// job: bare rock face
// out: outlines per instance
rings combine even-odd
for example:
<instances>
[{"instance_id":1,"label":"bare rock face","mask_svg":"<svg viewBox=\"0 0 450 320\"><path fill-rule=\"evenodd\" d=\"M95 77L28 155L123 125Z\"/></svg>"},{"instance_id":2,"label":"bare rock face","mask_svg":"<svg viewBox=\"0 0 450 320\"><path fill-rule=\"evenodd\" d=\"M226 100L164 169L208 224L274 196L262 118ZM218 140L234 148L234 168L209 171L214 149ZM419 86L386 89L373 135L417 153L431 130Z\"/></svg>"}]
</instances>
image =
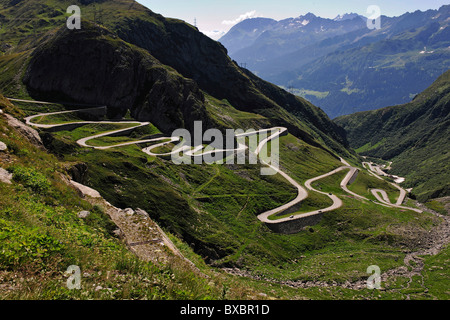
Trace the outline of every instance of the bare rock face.
<instances>
[{"instance_id":1,"label":"bare rock face","mask_svg":"<svg viewBox=\"0 0 450 320\"><path fill-rule=\"evenodd\" d=\"M149 218L149 214L144 210L139 208L138 207L135 211L136 214L141 216Z\"/></svg>"},{"instance_id":2,"label":"bare rock face","mask_svg":"<svg viewBox=\"0 0 450 320\"><path fill-rule=\"evenodd\" d=\"M7 114L4 115L6 116L8 121L8 125L14 128L18 131L24 136L33 144L39 147L44 148L44 146L40 136L38 132L34 129L30 127L13 117Z\"/></svg>"},{"instance_id":3,"label":"bare rock face","mask_svg":"<svg viewBox=\"0 0 450 320\"><path fill-rule=\"evenodd\" d=\"M110 117L122 117L129 109L133 117L140 121L150 121L164 132L170 132L178 128L190 128L195 120L208 120L204 96L194 81L184 78L174 70L163 65L146 51L130 46L105 29L91 25L86 22L81 30L69 30L62 28L50 39L35 50L24 78L24 83L35 98L66 101L70 100L82 103L107 106Z\"/></svg>"},{"instance_id":4,"label":"bare rock face","mask_svg":"<svg viewBox=\"0 0 450 320\"><path fill-rule=\"evenodd\" d=\"M83 219L87 218L90 214L90 212L88 211L81 211L78 213L78 217L82 219Z\"/></svg>"},{"instance_id":5,"label":"bare rock face","mask_svg":"<svg viewBox=\"0 0 450 320\"><path fill-rule=\"evenodd\" d=\"M76 182L72 180L70 180L70 184L76 189L84 196L88 196L94 198L101 198L101 196L99 192L91 188Z\"/></svg>"},{"instance_id":6,"label":"bare rock face","mask_svg":"<svg viewBox=\"0 0 450 320\"><path fill-rule=\"evenodd\" d=\"M6 183L7 184L11 184L12 176L13 175L6 170L0 167L0 182Z\"/></svg>"}]
</instances>

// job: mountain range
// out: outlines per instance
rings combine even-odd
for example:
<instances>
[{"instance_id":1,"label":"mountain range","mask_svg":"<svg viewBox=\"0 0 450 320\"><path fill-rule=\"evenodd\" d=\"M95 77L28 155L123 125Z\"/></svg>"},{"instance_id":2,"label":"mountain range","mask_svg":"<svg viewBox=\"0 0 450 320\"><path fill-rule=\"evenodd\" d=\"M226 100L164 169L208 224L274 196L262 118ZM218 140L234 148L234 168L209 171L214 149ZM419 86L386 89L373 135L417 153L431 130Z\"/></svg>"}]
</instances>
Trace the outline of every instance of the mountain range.
<instances>
[{"instance_id":1,"label":"mountain range","mask_svg":"<svg viewBox=\"0 0 450 320\"><path fill-rule=\"evenodd\" d=\"M409 102L414 96L427 88L444 72L450 67L449 31L450 6L446 5L437 10L418 11L404 14L398 17L381 16L381 30L368 29L365 18L355 15L348 15L346 19L325 19L310 13L304 16L279 21L263 18L249 19L238 24L219 40L229 51L231 57L261 77L306 98L321 108L332 118L358 111L371 110L387 106Z\"/></svg>"},{"instance_id":2,"label":"mountain range","mask_svg":"<svg viewBox=\"0 0 450 320\"><path fill-rule=\"evenodd\" d=\"M44 101L61 111L61 104L74 105L107 106L107 119L127 119L151 123L154 128L133 133L144 138L155 132L170 136L175 129L184 128L194 133L194 121L201 121L204 129L263 129L281 125L288 129L288 153L301 146L308 156L295 162L295 166L310 162L316 163L315 168L297 172L301 177L339 165L341 156L353 159L357 155L349 148L343 129L330 120L322 110L309 102L257 77L231 60L223 46L204 35L194 27L180 20L166 18L131 0L81 1L76 2L84 13L80 30L69 30L66 26L66 9L73 1L34 0L20 1L0 0L0 13L8 27L1 30L3 52L0 56L0 91L7 97ZM295 194L292 186L278 176L264 178L259 175L259 167L225 166L178 166L167 160L145 156L137 146L115 150L86 152L75 142L77 137L95 131L95 127L54 133L45 130L41 133L44 146L66 164L71 178L98 191L108 202L120 208L134 207L144 209L162 226L188 243L209 263L220 265L233 265L239 257L234 255L250 236L250 242L261 241L261 235L238 230L261 226L254 213L289 201ZM10 111L21 119L39 110L15 101L16 108ZM282 242L269 235L266 247L281 246L279 254L286 255L289 250ZM245 256L249 264L257 263L256 256L265 254L268 249L260 246L255 257L251 248ZM241 200L249 201L240 215L244 220L233 220L230 216L242 210ZM248 199L241 197L241 193L248 194ZM101 5L101 16L96 13ZM210 186L201 191L205 183Z\"/></svg>"},{"instance_id":3,"label":"mountain range","mask_svg":"<svg viewBox=\"0 0 450 320\"><path fill-rule=\"evenodd\" d=\"M65 28L49 35L44 32L64 23L63 8L69 2L63 2L42 15L37 22L32 16L37 8L43 5L41 1L16 1L12 7L10 1L0 1L7 9L2 11L3 17L20 13L31 20L8 21L8 26L19 33L9 32L2 36L3 47L7 49L3 57L3 66L10 68L18 60L30 62L23 78L27 89L36 99L68 101L98 105L109 105L111 114L124 115L129 109L138 121L151 119L164 131L168 132L179 127L191 128L195 120L203 120L206 127L225 127L211 119L211 114L207 112L208 102L205 96L210 95L219 100L226 100L238 110L269 116L273 124L286 126L295 134L318 146L326 139L329 147L339 150L346 144L344 134L321 110L302 98L298 98L242 69L229 58L223 46L198 32L196 28L179 20L164 18L139 5L126 2L114 4L124 13L116 16L110 11L104 10L101 20L106 29L96 28L88 23L77 34ZM81 40L94 43L99 47L77 48L78 55L69 54ZM1 83L5 94L17 87ZM145 89L159 83L165 84L158 90ZM105 2L101 1L86 1L86 5ZM112 41L98 41L101 36ZM28 37L28 43L23 40L24 32ZM63 77L66 81L54 81ZM69 65L74 69L62 68ZM94 73L95 77L85 76Z\"/></svg>"},{"instance_id":4,"label":"mountain range","mask_svg":"<svg viewBox=\"0 0 450 320\"><path fill-rule=\"evenodd\" d=\"M446 196L450 193L448 181L450 180L450 70L442 75L428 88L417 96L410 103L380 109L372 111L361 112L336 118L335 122L345 128L351 145L362 155L393 161L391 173L406 178L406 187L411 187L417 198L422 201Z\"/></svg>"},{"instance_id":5,"label":"mountain range","mask_svg":"<svg viewBox=\"0 0 450 320\"><path fill-rule=\"evenodd\" d=\"M224 45L205 36L197 28L181 20L165 17L132 0L0 0L0 247L0 297L8 299L225 299L350 299L373 298L398 299L447 299L449 289L438 280L448 260L448 245L445 249L447 218L408 198L405 190L364 167L362 158L351 146L389 160L401 153L375 153L383 138L376 133L402 140L416 139L415 126L394 134L393 128L407 125L424 113L424 120L416 126L430 126L431 132L424 129L444 157L447 143L440 135L447 133L448 95L448 73L405 108L407 114L389 114L382 124L368 114L354 123L353 118L332 120L324 111L307 100L259 77L230 57ZM176 164L169 156L177 151L172 132L183 128L194 134L197 120L205 129L254 129L243 139L258 138L258 147L249 146L245 154L257 153L263 145L278 146L278 168L273 175L261 175L261 169L268 167L262 158L257 164L216 163ZM281 30L277 22L261 19L259 29L270 23L274 31L285 30L284 36L314 46L317 41L339 40L360 31L365 21L353 14L326 20L310 15L284 21ZM375 263L386 273L385 290L366 290L367 268ZM446 188L417 183L411 195L423 199L447 194ZM81 29L67 29L68 6L78 5L82 12ZM82 277L80 290L71 290L68 284L70 267L78 266ZM194 158L202 152L203 145L183 142ZM358 121L365 122L374 138L358 134ZM257 37L276 42L265 30ZM290 46L281 42L273 49L283 51ZM431 248L436 255L431 257L422 252ZM430 172L429 180L436 181L436 171ZM179 310L171 308L165 312L179 315ZM440 43L438 31L432 38ZM386 150L396 143L391 141Z\"/></svg>"}]
</instances>

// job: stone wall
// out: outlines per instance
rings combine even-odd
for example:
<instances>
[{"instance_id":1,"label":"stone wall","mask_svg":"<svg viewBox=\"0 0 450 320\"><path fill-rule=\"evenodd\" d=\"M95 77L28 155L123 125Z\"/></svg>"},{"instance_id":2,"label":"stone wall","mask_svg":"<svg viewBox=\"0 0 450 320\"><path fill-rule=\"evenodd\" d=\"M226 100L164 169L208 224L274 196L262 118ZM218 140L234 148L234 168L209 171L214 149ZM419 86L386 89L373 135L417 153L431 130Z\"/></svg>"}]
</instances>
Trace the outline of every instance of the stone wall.
<instances>
[{"instance_id":1,"label":"stone wall","mask_svg":"<svg viewBox=\"0 0 450 320\"><path fill-rule=\"evenodd\" d=\"M294 217L292 220L276 223L277 222L271 223L265 223L273 232L285 234L292 234L297 233L301 231L306 227L315 225L319 223L322 218L323 213L319 213L321 214L317 214L304 217L295 219Z\"/></svg>"}]
</instances>

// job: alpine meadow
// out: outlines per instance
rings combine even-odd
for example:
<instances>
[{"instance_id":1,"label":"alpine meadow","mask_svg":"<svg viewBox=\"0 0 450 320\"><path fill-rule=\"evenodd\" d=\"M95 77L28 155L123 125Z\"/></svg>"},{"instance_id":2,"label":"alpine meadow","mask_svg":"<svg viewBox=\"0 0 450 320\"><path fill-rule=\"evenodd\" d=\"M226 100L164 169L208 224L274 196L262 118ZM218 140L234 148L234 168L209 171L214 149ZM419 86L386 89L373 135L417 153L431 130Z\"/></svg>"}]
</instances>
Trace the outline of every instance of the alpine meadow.
<instances>
[{"instance_id":1,"label":"alpine meadow","mask_svg":"<svg viewBox=\"0 0 450 320\"><path fill-rule=\"evenodd\" d=\"M345 0L337 18L321 17L308 2L290 8L290 1L279 1L289 14L309 13L283 19L263 9L268 0L253 4L260 16L244 15L234 21L224 16L232 5L215 2L208 5L190 4L206 15L229 27L218 41L210 38L200 24L182 16L166 17L156 12L162 4L167 10L188 5L181 0L171 3L125 0L0 0L0 300L155 300L148 308L157 307L177 319L188 315L213 317L235 313L265 317L282 315L273 300L289 301L294 308L302 308L301 300L449 300L450 176L450 5L392 15L380 4L382 15L372 18ZM168 310L162 299L180 302ZM244 12L249 6L242 3L236 10ZM379 27L369 25L381 18Z\"/></svg>"}]
</instances>

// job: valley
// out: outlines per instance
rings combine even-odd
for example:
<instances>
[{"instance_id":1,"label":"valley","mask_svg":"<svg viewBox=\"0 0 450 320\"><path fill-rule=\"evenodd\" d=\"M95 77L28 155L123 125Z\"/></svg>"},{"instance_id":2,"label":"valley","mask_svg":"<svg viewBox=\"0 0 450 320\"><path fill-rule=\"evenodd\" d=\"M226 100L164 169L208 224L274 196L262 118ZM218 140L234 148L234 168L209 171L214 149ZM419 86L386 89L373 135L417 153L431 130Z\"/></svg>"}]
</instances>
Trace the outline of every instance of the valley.
<instances>
[{"instance_id":1,"label":"valley","mask_svg":"<svg viewBox=\"0 0 450 320\"><path fill-rule=\"evenodd\" d=\"M320 107L294 94L298 90L324 100L337 98L331 86L284 89L263 79L231 58L224 45L205 36L195 26L178 19L164 17L132 0L75 0L83 13L80 30L70 30L65 26L67 1L41 0L18 1L0 0L0 69L0 299L113 300L359 300L448 299L448 264L449 218L444 199L448 194L448 72L407 104L330 119ZM335 21L326 21L308 13L297 26L314 29L326 22L330 30L305 39L308 48L323 44L323 58L312 56L301 80L308 81L306 74L318 68L331 77L335 57L342 67L353 62L340 60L350 52L332 53L337 46L326 39L349 44L350 35L360 37L362 47L352 47L356 62L367 45L375 51L390 41L400 41L403 49L413 39L421 38L428 29L435 44L446 43L445 29L410 28L403 25L410 15L388 21L389 40L376 33L361 33L360 15L343 16ZM67 286L67 267L76 265L81 269L81 289L73 290ZM381 271L382 289L368 289L369 267L376 265ZM356 80L346 77L344 95L360 94ZM258 19L258 27L276 29L277 21ZM429 45L428 50L440 55L437 61L446 67L446 54ZM433 10L415 14L422 22L438 14ZM444 5L436 22L444 27L448 7ZM424 68L434 75L441 71L425 58ZM383 66L387 73L404 56Z\"/></svg>"},{"instance_id":2,"label":"valley","mask_svg":"<svg viewBox=\"0 0 450 320\"><path fill-rule=\"evenodd\" d=\"M261 208L261 204L258 204L258 202L254 202L255 200L259 201L264 199L266 197L259 195L254 191L247 193L246 198L240 196L246 194L241 192L243 191L236 191L234 195L232 192L232 188L228 187L227 188L229 194L225 195L223 194L219 196L219 194L215 193L217 189L218 190L219 190L224 187L222 186L223 178L221 178L226 171L224 167L222 170L222 164L217 167L218 166L214 165L212 166L216 166L213 168L217 168L217 172L214 176L210 176L210 177L206 176L202 179L204 183L200 183L197 188L196 186L195 188L197 194L195 196L197 200L195 201L201 201L199 202L203 204L198 207L201 211L207 210L208 212L215 213L213 212L217 209L215 208L221 208L217 213L216 218L222 219L226 219L227 223L227 224L231 223L235 225L236 227L238 226L237 221L233 222L234 221L229 219L235 219L230 216L228 217L223 215L227 212L225 211L231 212L235 211L236 217L240 218L237 220L244 219L244 221L249 221L248 219L249 219L248 213L254 212L253 218L250 221L254 221L251 223L256 223L254 222L258 221L257 216L258 210L262 210L258 208L256 212L255 209L255 204L257 209L257 206ZM328 191L330 187L336 183L337 188L333 186L333 193L337 195L332 195L332 198L336 199L336 202L340 202L341 206L336 206L328 209L330 210L334 210L328 214L335 215L337 215L336 218L341 216L344 212L346 212L350 213L349 209L354 206L356 205L356 207L361 207L358 211L360 212L356 215L361 217L358 218L354 217L354 219L359 219L365 216L367 220L367 217L368 219L367 213L363 213L367 210L373 214L378 211L378 214L382 214L383 211L387 210L386 213L392 209L387 209L389 208L382 205L384 204L380 202L378 203L374 203L378 201L377 200L374 196L372 198L374 202L368 201L363 201L366 204L358 204L360 205L356 204L362 201L360 199L355 198L352 194L347 192L340 188L340 186L342 182L341 179L343 178L334 179L335 174L337 174L337 171L341 171L339 169L340 167L343 172L344 168L351 168L353 167L347 167L348 163L344 163L344 167L342 162L339 166L338 162L337 162L333 165L338 168L338 170L332 170L327 173L323 174L319 174L318 177L319 179L315 178L309 179L311 180L315 180L315 182L321 183L323 179L331 179L330 182L326 182L326 183L321 185L320 187L316 186L315 187L323 190L327 190ZM290 213L289 216L293 215L297 216L299 220L303 218L305 213L308 215L313 214L314 214L314 212L318 213L319 209L323 213L327 212L328 211L324 207L320 206L323 203L328 203L326 199L331 197L326 192L326 195L323 195L325 199L321 200L317 199L320 194L321 191L317 189L317 193L319 195L315 195L316 191L312 191L315 189L311 190L310 190L308 198L304 199L305 201L305 207L309 202L310 204L308 205L312 208L309 213L307 212L301 213L298 216L294 211L291 215ZM219 262L218 261L214 263L219 265L223 264L225 266L229 265L230 262L223 263L226 261L232 261L237 258L247 256L246 260L247 259L250 259L251 255L255 254L257 252L251 253L250 253L246 247L249 246L252 240L251 239L255 236L257 236L258 241L262 240L261 236L270 238L265 240L265 242L268 244L276 239L271 235L270 237L270 233L266 231L262 233L265 235L259 235L255 232L252 237L251 237L246 241L251 241L239 249L243 251L239 251L238 255L236 251L234 258L232 254L229 258L224 260L218 264ZM341 222L338 222L336 226L336 220L333 219L329 222L327 220L331 218L331 216L324 216L322 220L327 221L324 226L322 228L321 225L323 225L324 221L320 222L318 226L313 229L318 228L314 233L310 233L310 232L306 233L306 234L302 232L296 237L300 236L300 239L305 237L306 236L305 240L310 237L310 235L315 237L314 234L318 233L317 235L324 232L325 232L326 235L329 231L325 231L329 228L335 229L336 228L342 228L338 225L342 225L341 223L345 221L346 220L340 220L343 218L338 218ZM268 205L270 210L267 212L270 212L271 210L278 211L283 208L284 205L285 207L285 203L287 203L290 201L282 200L284 198L282 197L280 198L281 195L279 191L280 187L284 185L287 187L290 183L287 181L282 181L285 179L279 180L279 178L274 177L277 179L272 182L276 182L275 183L274 187L276 186L277 191L273 192L270 197L276 199L273 197L276 197L280 200L277 200L280 206L275 209L271 209L277 206L269 203L265 204L266 208ZM116 191L114 186L108 183L108 185L110 185L113 190L108 190L106 185L105 187L104 183L107 181L105 181L99 184L96 183L91 180L92 181L87 183L95 189L96 189L100 190L101 194L114 203L123 207L123 205L120 205L114 198L118 197L115 195L112 197L107 194L121 194ZM282 273L277 272L273 273L275 270L271 271L270 272L266 265L263 270L257 271L261 268L256 266L252 267L256 269L253 272L257 273L262 272L267 276L278 278L279 277L283 274L282 278L285 278L287 273L288 274L293 271L293 270L289 272L288 270L292 267L288 267L289 264L284 267L288 269L283 269ZM121 151L122 157L121 155L121 159L125 159L127 158L131 159L130 156L135 157L142 158L139 155L134 153L134 151L130 153L131 150L127 151L123 150L125 151ZM292 149L291 143L292 145L292 137L288 136L284 137L279 137L281 144L282 145L289 145ZM114 152L114 147L109 148L108 146L106 149L97 149L98 151L96 152L97 156L93 157L92 156L92 161L97 161L94 159L100 159L98 154L97 152L105 153L106 152L111 153L109 152ZM295 188L290 187L289 190L284 197L285 199L292 199L295 197L296 191L295 193ZM233 209L231 209L235 206L230 203L226 204L226 203L222 201L227 199L236 199L233 201L237 201L238 206ZM181 187L180 185L180 181L170 179L173 181L168 181L170 186L172 186L179 185L175 188L179 189ZM128 170L123 167L120 169L120 173L121 172L127 176L127 181L130 177L130 175L128 175L132 172ZM128 202L129 200L127 202L127 203L134 206L135 207L142 207L143 203L133 200L132 202ZM98 166L102 167L103 166L98 163L93 163L90 159L88 163L90 168L92 168L91 170ZM132 148L132 150L142 150L139 147L139 149L132 146L137 143L133 143L133 145L125 146L117 148L118 149L125 149ZM348 248L343 250L348 250L352 251L356 249L354 245L350 245L350 243L347 244L343 246ZM154 209L151 207L149 207L144 204L145 207L151 215L152 216L154 216ZM404 218L405 218L409 216L411 217L406 219L409 219L414 217L418 217L419 216L412 215L405 212L404 214ZM305 188L312 184L314 184L314 181L308 181L310 182L304 181L305 183ZM387 189L390 194L393 193L394 198L395 197L395 193L388 188L387 187L388 184L386 184L386 191ZM340 278L335 278L333 275L329 280L336 281ZM57 136L61 134L56 131L52 133L52 134ZM199 205L195 204L191 199L190 203L196 207ZM187 256L191 255L193 253L187 253L183 250L184 254ZM79 148L81 148L79 152L82 152L82 149L86 149L87 148L85 147L79 146ZM344 178L349 177L354 175L345 174ZM69 143L69 141L64 138L65 144ZM248 171L251 168L247 167L244 172ZM349 172L353 173L357 168L353 168L354 169ZM254 232L262 227L261 226L256 229L252 232ZM242 237L243 233L239 233L239 237ZM310 206L314 206L315 205L320 205L315 208ZM311 255L311 259L316 256L314 255L315 254ZM204 168L206 169L211 166L208 165ZM363 169L360 167L357 169L362 171ZM358 176L355 181L356 184L358 181ZM190 182L191 184L192 182L191 178L188 178ZM203 217L201 221L205 221L205 217ZM372 259L372 255L367 258ZM250 260L245 264L249 265L248 263L252 260ZM292 219L288 217L287 220L292 220ZM221 233L222 237L226 234ZM76 140L73 140L73 143L76 143ZM95 151L95 148L89 148L89 147L87 149L94 149ZM295 157L299 156L297 152ZM84 181L90 181L85 178ZM371 220L374 218L373 216L369 219ZM329 224L328 223L332 224L326 227L324 227ZM335 245L329 248L335 248ZM226 239L222 238L221 242ZM342 249L337 251L337 252L341 252ZM39 119L39 117L37 117L33 119ZM283 141L283 139L287 139L287 141ZM111 163L110 159L107 163ZM253 179L257 178L253 175ZM117 185L117 181L113 184ZM267 190L267 186L266 184L265 190ZM171 232L175 232L171 228ZM317 246L318 243L316 242L318 239L315 240ZM371 250L375 250L376 246ZM285 158L282 155L281 159ZM312 243L311 242L308 246L312 245ZM332 249L333 252L337 249ZM291 266L297 265L297 263L296 263ZM273 247L274 243L270 245ZM131 170L134 167L130 167ZM185 171L187 175L187 173L189 171ZM232 177L230 175L228 179ZM325 187L329 185L331 186L329 187ZM137 200L139 198L133 198ZM318 251L323 251L324 249L320 250ZM93 131L94 136L96 135ZM141 177L139 180L142 181ZM291 250L293 249L290 249L286 248L286 249ZM295 177L293 179L297 180ZM289 194L289 198L286 198L288 196ZM206 200L208 202L203 202ZM286 202L280 202L282 201L286 201ZM381 208L385 208L381 210L380 211ZM313 252L317 250L318 249L314 250L313 251ZM165 175L167 175L167 170L166 173ZM125 172L129 172L130 173L125 173ZM341 207L344 206L344 209ZM302 210L299 210L300 213ZM94 175L98 175L96 174L94 173ZM220 247L223 245L219 245ZM205 249L201 249L199 250L203 250ZM317 267L321 265L319 263L319 265ZM66 159L70 159L70 156L69 158ZM88 160L87 158L85 161ZM135 169L132 170L136 170L136 167ZM243 167L241 170L244 169ZM349 178L345 179L348 180ZM240 200L238 199L243 198ZM211 223L212 221L208 222ZM239 227L242 228L243 226ZM326 248L327 246L323 247ZM254 169L251 170L254 171ZM253 185L255 185L254 182ZM226 201L229 202L229 200ZM321 240L322 241L326 239ZM233 265L235 265L234 262ZM69 151L72 152L74 151ZM352 186L351 184L350 187ZM169 187L172 188L174 187ZM341 199L343 200L338 200ZM379 207L380 209L377 208ZM367 209L362 209L365 208ZM269 221L272 222L274 221ZM238 235L237 233L236 236ZM269 239L272 238L274 239ZM354 249L349 249L352 248ZM397 260L400 261L402 260Z\"/></svg>"},{"instance_id":3,"label":"valley","mask_svg":"<svg viewBox=\"0 0 450 320\"><path fill-rule=\"evenodd\" d=\"M368 29L366 23L368 18L355 14L349 14L333 19L317 16L312 13L281 20L262 18L247 19L237 24L219 40L230 51L230 56L239 63L245 63L251 71L266 80L281 86L290 92L302 96L321 108L333 119L340 116L410 102L412 98L430 86L436 78L449 69L449 5L444 5L437 10L415 11L392 17L381 14L379 29Z\"/></svg>"},{"instance_id":4,"label":"valley","mask_svg":"<svg viewBox=\"0 0 450 320\"><path fill-rule=\"evenodd\" d=\"M448 186L448 146L449 92L448 81L450 72L446 71L431 86L421 93L412 101L406 104L388 107L373 111L363 112L337 118L335 122L347 129L349 142L362 156L379 158L386 163L393 160L390 173L405 179L403 183L407 189L413 188L412 192L418 200L425 202L432 198L438 198L446 195Z\"/></svg>"},{"instance_id":5,"label":"valley","mask_svg":"<svg viewBox=\"0 0 450 320\"><path fill-rule=\"evenodd\" d=\"M182 157L201 157L212 154L223 154L213 163L224 163L226 155L230 154L234 157L237 153L247 150L248 146L240 144L237 149L214 149L207 151L202 151L205 146L193 147L186 145L178 148L175 146L171 152L162 153L153 153L152 150L182 140L178 137L160 137L151 139L139 140L106 146L94 146L87 144L88 141L111 135L125 134L139 128L149 126L149 122L139 123L120 121L111 122L105 121L83 121L65 122L53 124L41 124L33 122L33 119L72 113L88 113L97 109L82 109L39 114L24 118L26 124L41 129L51 129L59 131L65 131L75 125L80 126L88 124L102 124L127 125L127 128L102 133L80 139L76 142L79 146L101 150L116 148L137 144L154 144L141 150L150 156L160 157L183 153ZM278 216L287 215L286 211L293 212L292 208L307 198L308 194L307 190L288 175L266 160L260 159L261 163L265 165L284 178L297 189L298 195L293 201L258 215L258 219L266 224L272 229L285 233L286 231L277 226L287 221L296 227L286 226L288 232L298 232L310 223L310 219L306 224L295 220L308 220L305 218L320 215L325 212L333 211L343 206L343 202L336 196L311 188L312 183L335 174L343 170L349 170L348 174L344 177L340 185L343 190L359 199L368 201L368 199L347 189L347 184L357 176L359 169L350 166L348 162L341 158L341 162L346 165L318 177L313 178L305 182L306 189L326 195L334 202L329 208L320 208L314 211L298 214L293 214L282 219ZM269 136L260 138L256 149L251 151L258 157L262 149L267 147L268 143L275 139L279 139L282 134L288 130L285 128L270 128L246 133L236 134L237 139L254 135L258 136L267 132L276 132ZM416 211L422 214L422 210L400 206L406 197L406 191L397 185L392 183L394 187L400 190L400 195L395 204L391 204L385 190L379 189L371 189L370 191L381 204ZM362 167L368 166L370 173L379 179L386 174L371 164L363 162ZM18 99L17 102L41 104L51 104L51 102L46 102ZM270 216L277 215L276 221ZM271 227L272 223L278 227ZM98 107L102 110L106 107ZM8 99L14 102L15 99Z\"/></svg>"}]
</instances>

